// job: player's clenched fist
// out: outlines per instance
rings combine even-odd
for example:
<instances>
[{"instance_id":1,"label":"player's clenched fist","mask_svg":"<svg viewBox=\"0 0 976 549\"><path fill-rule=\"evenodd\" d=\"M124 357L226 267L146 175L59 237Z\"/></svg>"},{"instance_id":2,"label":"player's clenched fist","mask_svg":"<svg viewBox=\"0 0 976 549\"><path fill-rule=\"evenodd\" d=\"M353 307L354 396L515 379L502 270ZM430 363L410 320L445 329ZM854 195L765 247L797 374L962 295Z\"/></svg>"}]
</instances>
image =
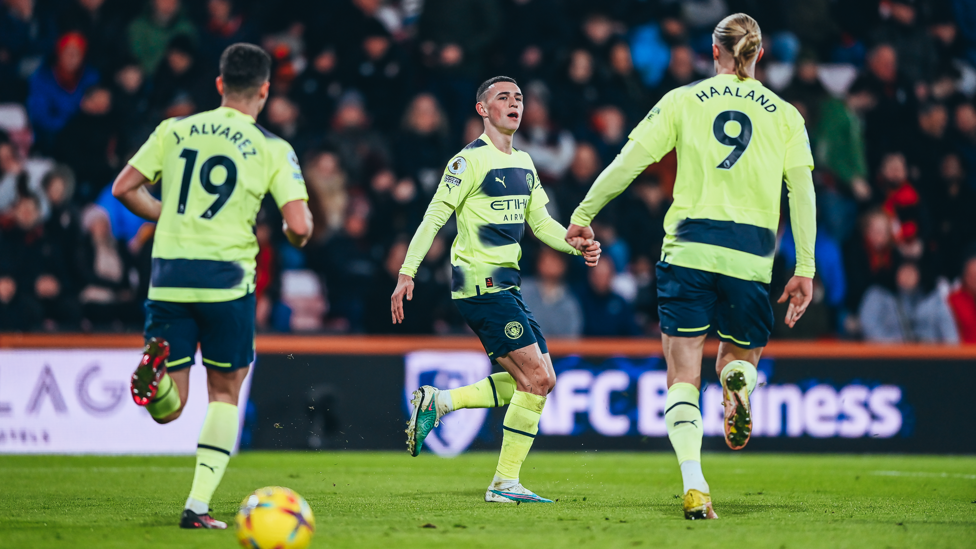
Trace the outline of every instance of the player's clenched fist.
<instances>
[{"instance_id":1,"label":"player's clenched fist","mask_svg":"<svg viewBox=\"0 0 976 549\"><path fill-rule=\"evenodd\" d=\"M588 267L594 267L598 264L602 251L600 242L594 240L582 247L582 256L585 262Z\"/></svg>"},{"instance_id":2,"label":"player's clenched fist","mask_svg":"<svg viewBox=\"0 0 976 549\"><path fill-rule=\"evenodd\" d=\"M405 295L407 300L412 300L412 296L414 287L414 282L412 277L403 274L399 274L396 288L391 297L391 312L393 324L401 324L404 318L403 301Z\"/></svg>"}]
</instances>

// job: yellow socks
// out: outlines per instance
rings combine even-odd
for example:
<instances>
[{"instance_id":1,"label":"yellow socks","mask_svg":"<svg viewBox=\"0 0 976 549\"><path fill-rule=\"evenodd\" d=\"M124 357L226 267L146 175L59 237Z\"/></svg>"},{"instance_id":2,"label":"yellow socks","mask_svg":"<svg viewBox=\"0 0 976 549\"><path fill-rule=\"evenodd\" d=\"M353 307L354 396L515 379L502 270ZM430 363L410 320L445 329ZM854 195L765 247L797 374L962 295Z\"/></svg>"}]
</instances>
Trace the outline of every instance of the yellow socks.
<instances>
[{"instance_id":1,"label":"yellow socks","mask_svg":"<svg viewBox=\"0 0 976 549\"><path fill-rule=\"evenodd\" d=\"M170 415L179 410L181 403L178 389L170 376L166 373L160 381L156 396L146 407L153 418L162 419Z\"/></svg>"},{"instance_id":2,"label":"yellow socks","mask_svg":"<svg viewBox=\"0 0 976 549\"><path fill-rule=\"evenodd\" d=\"M546 397L519 391L514 391L511 401L503 422L503 438L502 447L496 471L496 479L515 480L519 478L520 469L531 447L538 430L539 421L546 401Z\"/></svg>"},{"instance_id":3,"label":"yellow socks","mask_svg":"<svg viewBox=\"0 0 976 549\"><path fill-rule=\"evenodd\" d=\"M210 402L207 413L198 441L195 475L186 507L199 514L207 513L212 496L223 476L238 435L239 425L238 406L220 402Z\"/></svg>"},{"instance_id":4,"label":"yellow socks","mask_svg":"<svg viewBox=\"0 0 976 549\"><path fill-rule=\"evenodd\" d=\"M701 471L701 451L703 432L701 412L699 406L700 391L694 386L688 383L675 383L669 388L666 400L665 418L668 435L676 454L681 469L685 492L693 488L707 494L709 489Z\"/></svg>"},{"instance_id":5,"label":"yellow socks","mask_svg":"<svg viewBox=\"0 0 976 549\"><path fill-rule=\"evenodd\" d=\"M511 375L506 372L499 372L492 375L473 384L448 391L452 405L452 410L471 408L488 408L506 406L512 399L517 385Z\"/></svg>"}]
</instances>

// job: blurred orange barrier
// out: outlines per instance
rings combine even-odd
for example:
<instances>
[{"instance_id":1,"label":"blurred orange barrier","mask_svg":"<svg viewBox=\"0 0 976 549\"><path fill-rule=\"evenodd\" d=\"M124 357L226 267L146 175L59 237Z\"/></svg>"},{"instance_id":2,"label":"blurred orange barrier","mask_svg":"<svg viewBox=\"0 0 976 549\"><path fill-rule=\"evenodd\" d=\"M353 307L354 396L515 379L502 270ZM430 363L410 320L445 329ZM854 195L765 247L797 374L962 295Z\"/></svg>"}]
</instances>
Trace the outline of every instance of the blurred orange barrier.
<instances>
[{"instance_id":1,"label":"blurred orange barrier","mask_svg":"<svg viewBox=\"0 0 976 549\"><path fill-rule=\"evenodd\" d=\"M399 355L420 350L482 350L480 343L476 338L461 336L405 336L257 335L256 346L259 353L274 354ZM782 358L813 358L836 359L842 358L903 359L976 360L976 346L888 345L838 341L772 341L766 351L766 356ZM91 334L25 334L1 333L0 348L55 348L59 349L124 348L140 347L143 341L141 335ZM551 353L555 355L618 356L648 356L661 354L661 341L655 338L589 338L585 339L547 339ZM718 347L717 339L706 342L706 353L714 356Z\"/></svg>"}]
</instances>

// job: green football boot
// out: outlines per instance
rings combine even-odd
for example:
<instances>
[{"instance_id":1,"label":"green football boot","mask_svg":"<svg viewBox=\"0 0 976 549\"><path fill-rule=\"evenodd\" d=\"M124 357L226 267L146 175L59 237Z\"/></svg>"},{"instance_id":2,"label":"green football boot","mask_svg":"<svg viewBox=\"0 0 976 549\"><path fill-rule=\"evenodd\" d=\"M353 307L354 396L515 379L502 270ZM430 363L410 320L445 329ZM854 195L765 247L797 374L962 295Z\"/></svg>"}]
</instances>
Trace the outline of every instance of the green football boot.
<instances>
[{"instance_id":1,"label":"green football boot","mask_svg":"<svg viewBox=\"0 0 976 549\"><path fill-rule=\"evenodd\" d=\"M436 397L439 390L426 384L413 392L411 402L413 409L406 431L408 452L414 457L418 456L422 449L424 440L433 429L439 425L440 416L437 409Z\"/></svg>"}]
</instances>

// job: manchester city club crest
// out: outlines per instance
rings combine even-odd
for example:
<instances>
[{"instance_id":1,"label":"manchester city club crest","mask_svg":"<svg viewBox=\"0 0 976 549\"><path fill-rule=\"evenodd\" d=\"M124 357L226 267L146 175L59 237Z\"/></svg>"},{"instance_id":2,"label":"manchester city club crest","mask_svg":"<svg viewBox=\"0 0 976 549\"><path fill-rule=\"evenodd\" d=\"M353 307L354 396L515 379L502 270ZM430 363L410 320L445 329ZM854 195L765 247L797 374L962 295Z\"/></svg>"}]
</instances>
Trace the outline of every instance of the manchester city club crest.
<instances>
[{"instance_id":1,"label":"manchester city club crest","mask_svg":"<svg viewBox=\"0 0 976 549\"><path fill-rule=\"evenodd\" d=\"M409 402L413 392L423 385L430 385L442 390L447 390L475 383L491 374L491 363L487 356L480 352L447 352L426 351L407 354L405 362L405 380L404 403L408 417L411 410ZM488 413L487 408L458 410L443 417L440 421L440 425L431 432L424 441L424 446L438 455L448 457L458 455L467 449L480 432Z\"/></svg>"},{"instance_id":2,"label":"manchester city club crest","mask_svg":"<svg viewBox=\"0 0 976 549\"><path fill-rule=\"evenodd\" d=\"M516 321L512 321L506 325L504 330L507 337L514 340L519 339L522 335L524 331L523 327L520 323Z\"/></svg>"},{"instance_id":3,"label":"manchester city club crest","mask_svg":"<svg viewBox=\"0 0 976 549\"><path fill-rule=\"evenodd\" d=\"M534 178L532 173L526 173L526 182L527 186L530 191L533 190L534 182Z\"/></svg>"}]
</instances>

